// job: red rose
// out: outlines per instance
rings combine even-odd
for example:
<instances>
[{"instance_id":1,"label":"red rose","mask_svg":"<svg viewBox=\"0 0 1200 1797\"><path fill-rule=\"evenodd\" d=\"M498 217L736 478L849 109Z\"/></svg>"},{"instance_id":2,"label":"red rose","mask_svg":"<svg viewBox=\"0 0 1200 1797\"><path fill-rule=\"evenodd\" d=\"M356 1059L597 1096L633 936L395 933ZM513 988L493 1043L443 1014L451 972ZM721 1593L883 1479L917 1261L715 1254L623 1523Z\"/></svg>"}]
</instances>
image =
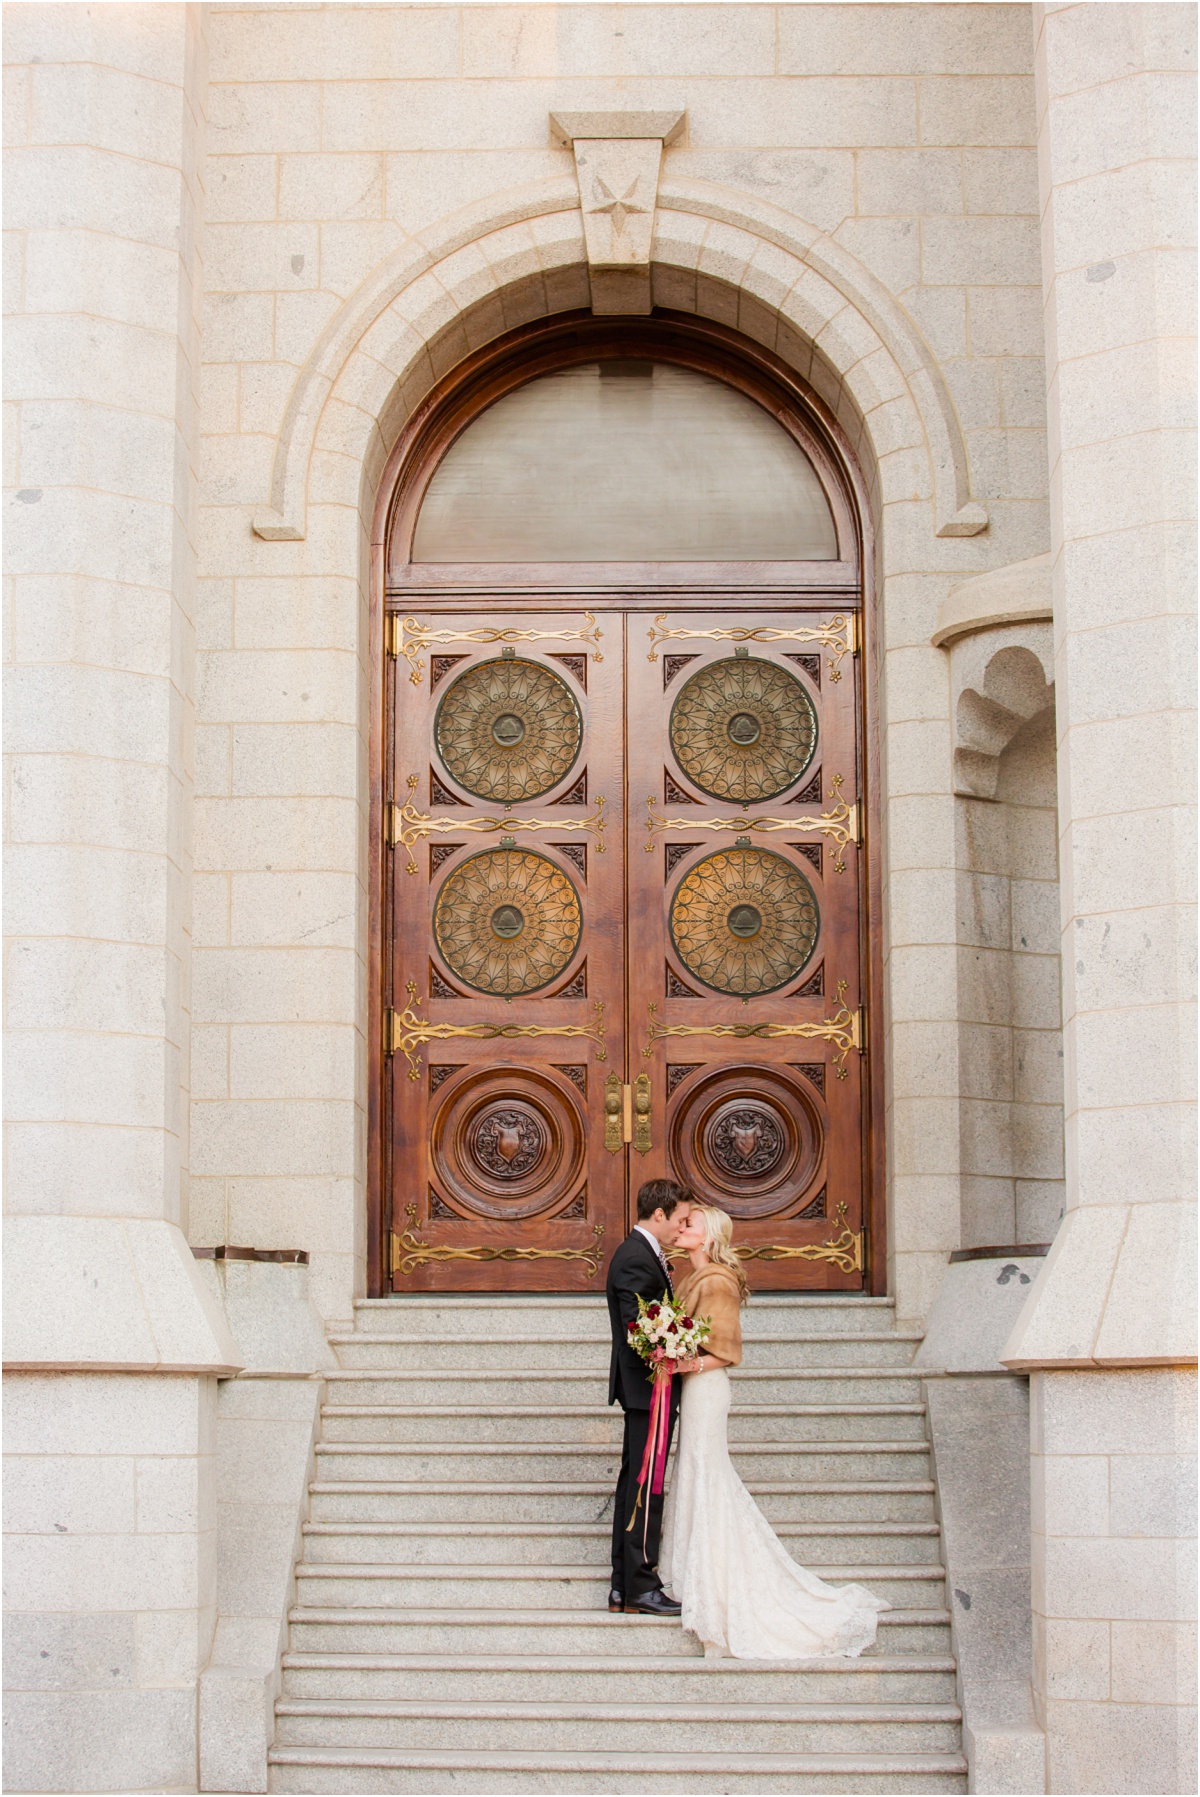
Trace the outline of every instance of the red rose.
<instances>
[{"instance_id":1,"label":"red rose","mask_svg":"<svg viewBox=\"0 0 1200 1797\"><path fill-rule=\"evenodd\" d=\"M678 1333L677 1325L674 1321L668 1325L668 1333Z\"/></svg>"},{"instance_id":2,"label":"red rose","mask_svg":"<svg viewBox=\"0 0 1200 1797\"><path fill-rule=\"evenodd\" d=\"M628 1334L635 1334L638 1327L637 1321L631 1321L628 1327Z\"/></svg>"},{"instance_id":3,"label":"red rose","mask_svg":"<svg viewBox=\"0 0 1200 1797\"><path fill-rule=\"evenodd\" d=\"M682 1327L685 1329L690 1329L694 1327L693 1320L689 1317L684 1317L682 1320Z\"/></svg>"},{"instance_id":4,"label":"red rose","mask_svg":"<svg viewBox=\"0 0 1200 1797\"><path fill-rule=\"evenodd\" d=\"M651 1320L655 1319L659 1316L661 1307L656 1302L647 1307L646 1314Z\"/></svg>"}]
</instances>

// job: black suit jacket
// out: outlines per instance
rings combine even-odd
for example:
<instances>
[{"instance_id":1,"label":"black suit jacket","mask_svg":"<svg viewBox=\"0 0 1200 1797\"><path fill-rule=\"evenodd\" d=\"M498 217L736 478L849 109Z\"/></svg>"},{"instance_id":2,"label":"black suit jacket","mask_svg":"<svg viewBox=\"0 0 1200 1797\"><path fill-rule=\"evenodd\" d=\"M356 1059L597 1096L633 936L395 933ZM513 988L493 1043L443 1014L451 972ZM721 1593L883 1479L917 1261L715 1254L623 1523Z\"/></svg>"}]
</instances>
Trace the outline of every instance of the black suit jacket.
<instances>
[{"instance_id":1,"label":"black suit jacket","mask_svg":"<svg viewBox=\"0 0 1200 1797\"><path fill-rule=\"evenodd\" d=\"M608 1403L619 1402L623 1409L650 1410L651 1382L645 1364L628 1344L627 1325L638 1316L638 1295L648 1302L661 1298L671 1283L650 1243L636 1228L615 1251L607 1273L606 1292L612 1337Z\"/></svg>"}]
</instances>

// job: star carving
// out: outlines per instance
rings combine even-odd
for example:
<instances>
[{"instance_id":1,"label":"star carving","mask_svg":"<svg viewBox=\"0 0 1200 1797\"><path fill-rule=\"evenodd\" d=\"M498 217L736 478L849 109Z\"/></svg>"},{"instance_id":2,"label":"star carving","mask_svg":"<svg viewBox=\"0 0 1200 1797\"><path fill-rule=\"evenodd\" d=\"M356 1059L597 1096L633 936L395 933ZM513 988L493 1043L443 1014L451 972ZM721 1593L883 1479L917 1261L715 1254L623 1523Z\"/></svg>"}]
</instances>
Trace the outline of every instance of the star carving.
<instances>
[{"instance_id":1,"label":"star carving","mask_svg":"<svg viewBox=\"0 0 1200 1797\"><path fill-rule=\"evenodd\" d=\"M645 214L650 208L634 202L633 198L641 177L635 177L622 194L616 194L598 174L594 179L596 189L604 198L596 201L588 208L591 212L610 215L616 233L623 233L627 217L633 214Z\"/></svg>"}]
</instances>

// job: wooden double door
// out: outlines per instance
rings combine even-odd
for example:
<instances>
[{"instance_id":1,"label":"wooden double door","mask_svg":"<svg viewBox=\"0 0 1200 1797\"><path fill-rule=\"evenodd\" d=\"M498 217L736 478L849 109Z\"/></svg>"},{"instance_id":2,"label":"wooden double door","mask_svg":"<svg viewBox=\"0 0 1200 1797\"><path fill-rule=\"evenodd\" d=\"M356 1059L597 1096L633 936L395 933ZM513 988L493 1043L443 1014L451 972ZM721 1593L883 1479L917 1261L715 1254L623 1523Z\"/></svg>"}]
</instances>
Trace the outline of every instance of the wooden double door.
<instances>
[{"instance_id":1,"label":"wooden double door","mask_svg":"<svg viewBox=\"0 0 1200 1797\"><path fill-rule=\"evenodd\" d=\"M753 1286L859 1290L864 1284L866 1170L861 706L856 612L782 603L715 613L677 600L590 611L568 600L533 611L485 608L388 615L389 669L382 1117L387 1263L392 1290L597 1290L644 1179L669 1175L728 1212Z\"/></svg>"}]
</instances>

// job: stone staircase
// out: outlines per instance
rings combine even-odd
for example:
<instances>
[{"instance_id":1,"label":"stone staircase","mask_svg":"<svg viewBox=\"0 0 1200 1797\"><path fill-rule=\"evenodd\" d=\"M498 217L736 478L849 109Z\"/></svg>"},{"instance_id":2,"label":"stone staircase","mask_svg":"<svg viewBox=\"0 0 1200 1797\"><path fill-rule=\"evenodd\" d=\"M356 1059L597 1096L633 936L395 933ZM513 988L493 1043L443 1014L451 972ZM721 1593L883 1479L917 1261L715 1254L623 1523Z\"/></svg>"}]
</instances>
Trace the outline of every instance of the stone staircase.
<instances>
[{"instance_id":1,"label":"stone staircase","mask_svg":"<svg viewBox=\"0 0 1200 1797\"><path fill-rule=\"evenodd\" d=\"M792 1553L832 1581L860 1580L889 1599L875 1652L856 1661L756 1662L708 1659L676 1622L607 1613L611 1492L619 1463L620 1415L606 1407L608 1314L597 1298L412 1297L360 1303L354 1333L333 1339L342 1369L331 1374L271 1757L271 1791L321 1793L949 1792L967 1789L940 1546L919 1382L910 1365L917 1338L897 1330L888 1300L793 1295L756 1297L745 1314L746 1352L736 1382L730 1436L739 1472ZM545 1337L547 1308L555 1312L555 1371Z\"/></svg>"}]
</instances>

